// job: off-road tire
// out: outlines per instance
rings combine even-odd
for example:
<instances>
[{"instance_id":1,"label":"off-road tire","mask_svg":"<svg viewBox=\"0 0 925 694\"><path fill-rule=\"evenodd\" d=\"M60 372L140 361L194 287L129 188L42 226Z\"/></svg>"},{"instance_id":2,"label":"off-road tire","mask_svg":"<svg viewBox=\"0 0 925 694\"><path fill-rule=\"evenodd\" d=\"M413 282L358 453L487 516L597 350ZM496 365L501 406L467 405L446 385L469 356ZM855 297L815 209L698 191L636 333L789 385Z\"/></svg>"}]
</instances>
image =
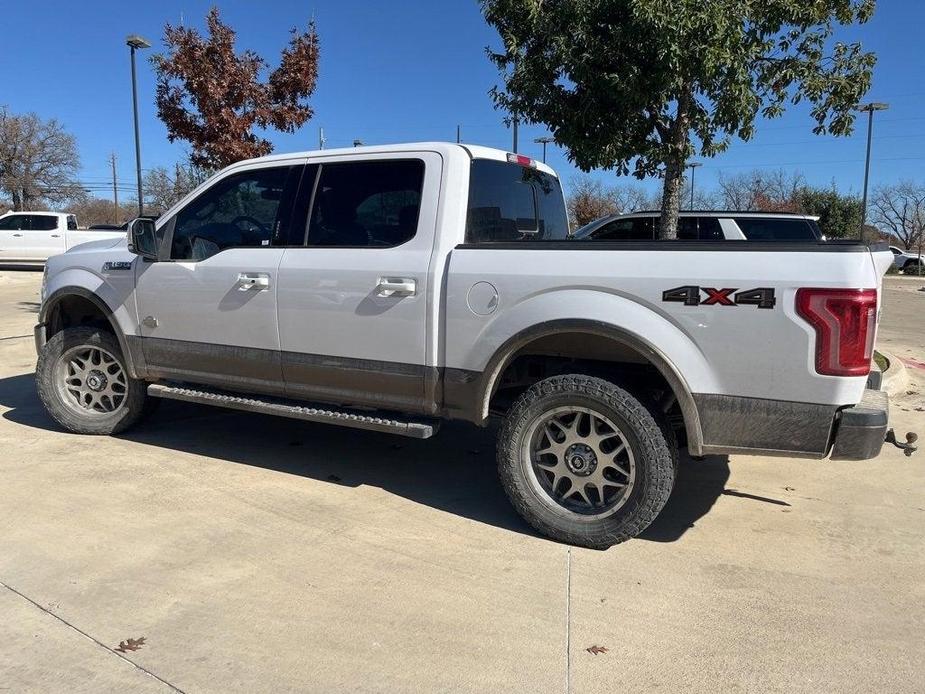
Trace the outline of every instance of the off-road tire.
<instances>
[{"instance_id":1,"label":"off-road tire","mask_svg":"<svg viewBox=\"0 0 925 694\"><path fill-rule=\"evenodd\" d=\"M671 493L677 466L677 441L661 414L653 407L648 407L626 390L602 379L583 375L563 375L549 378L534 384L512 405L505 418L498 437L497 456L500 480L511 502L520 515L541 534L562 542L597 549L604 549L637 536L647 528L662 510ZM613 515L601 518L589 518L542 498L534 483L529 478L532 461L524 459L525 442L533 423L550 411L567 406L589 408L606 416L620 428L635 457L636 478L628 497Z\"/></svg>"},{"instance_id":2,"label":"off-road tire","mask_svg":"<svg viewBox=\"0 0 925 694\"><path fill-rule=\"evenodd\" d=\"M75 327L61 330L49 339L39 355L36 370L36 383L39 396L46 410L56 422L70 432L89 435L108 435L120 433L137 423L151 408L147 407L146 383L129 377L124 358L117 339L111 332L91 327ZM111 413L83 413L65 401L56 379L59 378L59 362L65 354L74 348L82 346L102 349L114 357L125 374L125 396L120 407Z\"/></svg>"}]
</instances>

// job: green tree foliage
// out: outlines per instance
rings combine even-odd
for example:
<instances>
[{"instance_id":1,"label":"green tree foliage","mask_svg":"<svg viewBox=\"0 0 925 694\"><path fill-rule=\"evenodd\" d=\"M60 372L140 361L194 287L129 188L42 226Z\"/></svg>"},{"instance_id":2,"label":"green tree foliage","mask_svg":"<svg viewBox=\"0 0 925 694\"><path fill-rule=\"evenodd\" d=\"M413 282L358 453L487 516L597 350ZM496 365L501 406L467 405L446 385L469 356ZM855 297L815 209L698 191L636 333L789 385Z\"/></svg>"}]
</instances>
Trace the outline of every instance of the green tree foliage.
<instances>
[{"instance_id":1,"label":"green tree foliage","mask_svg":"<svg viewBox=\"0 0 925 694\"><path fill-rule=\"evenodd\" d=\"M492 92L497 105L527 122L545 124L574 163L583 170L602 168L639 177L663 175L661 237L675 239L685 163L694 153L708 158L728 148L731 136L748 140L754 135L757 119L781 116L787 104L808 102L816 133L849 134L854 122L853 109L869 88L875 57L855 43L832 42L837 26L868 21L874 10L875 0L609 0L481 0L485 20L499 32L505 50L489 54L504 76L504 87Z\"/></svg>"},{"instance_id":2,"label":"green tree foliage","mask_svg":"<svg viewBox=\"0 0 925 694\"><path fill-rule=\"evenodd\" d=\"M862 202L860 198L854 196L841 194L833 187L827 189L804 187L796 195L796 206L802 213L819 216L818 223L822 232L827 239L850 238L858 238L861 222Z\"/></svg>"}]
</instances>

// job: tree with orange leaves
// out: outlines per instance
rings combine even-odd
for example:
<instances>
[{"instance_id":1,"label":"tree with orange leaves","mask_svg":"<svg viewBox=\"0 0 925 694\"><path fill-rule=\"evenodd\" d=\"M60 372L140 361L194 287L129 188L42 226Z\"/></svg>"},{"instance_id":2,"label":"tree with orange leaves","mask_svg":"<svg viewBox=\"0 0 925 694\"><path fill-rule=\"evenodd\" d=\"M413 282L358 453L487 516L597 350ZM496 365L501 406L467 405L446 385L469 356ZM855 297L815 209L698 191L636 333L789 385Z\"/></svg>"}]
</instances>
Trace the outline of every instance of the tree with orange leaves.
<instances>
[{"instance_id":1,"label":"tree with orange leaves","mask_svg":"<svg viewBox=\"0 0 925 694\"><path fill-rule=\"evenodd\" d=\"M267 79L261 81L261 74L267 67L267 62L253 51L235 52L235 31L220 20L218 8L212 7L207 16L208 37L204 38L196 29L166 25L164 40L168 51L151 58L157 74L156 102L160 119L167 125L169 141L183 140L189 142L192 149L190 160L194 166L214 170L244 159L269 154L273 144L253 132L255 127L291 132L309 120L313 112L306 102L316 87L318 67L318 40L314 22L310 22L306 31L293 30L278 67L271 71Z\"/></svg>"}]
</instances>

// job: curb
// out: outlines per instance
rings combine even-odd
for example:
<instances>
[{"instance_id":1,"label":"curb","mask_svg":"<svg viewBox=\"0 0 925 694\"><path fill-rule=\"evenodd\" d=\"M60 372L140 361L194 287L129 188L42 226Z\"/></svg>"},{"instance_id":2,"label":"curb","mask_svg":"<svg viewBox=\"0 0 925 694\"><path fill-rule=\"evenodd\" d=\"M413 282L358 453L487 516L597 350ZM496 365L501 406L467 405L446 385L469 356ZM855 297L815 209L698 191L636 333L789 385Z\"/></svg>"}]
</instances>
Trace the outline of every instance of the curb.
<instances>
[{"instance_id":1,"label":"curb","mask_svg":"<svg viewBox=\"0 0 925 694\"><path fill-rule=\"evenodd\" d=\"M882 350L878 350L887 360L889 363L887 370L883 372L882 379L881 390L885 391L892 399L904 394L908 385L908 374L906 368L901 359L891 353Z\"/></svg>"}]
</instances>

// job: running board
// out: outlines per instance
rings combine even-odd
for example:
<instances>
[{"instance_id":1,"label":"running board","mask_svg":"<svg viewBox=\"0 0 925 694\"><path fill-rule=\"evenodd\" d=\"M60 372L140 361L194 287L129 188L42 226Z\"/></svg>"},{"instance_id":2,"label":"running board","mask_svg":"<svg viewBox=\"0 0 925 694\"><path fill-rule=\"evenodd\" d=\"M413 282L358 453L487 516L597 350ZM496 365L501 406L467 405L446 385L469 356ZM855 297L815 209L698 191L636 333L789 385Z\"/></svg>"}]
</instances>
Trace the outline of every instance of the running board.
<instances>
[{"instance_id":1,"label":"running board","mask_svg":"<svg viewBox=\"0 0 925 694\"><path fill-rule=\"evenodd\" d=\"M288 401L262 396L241 396L199 388L193 388L155 383L148 386L147 392L149 396L216 406L232 409L274 415L308 421L383 432L421 439L430 438L436 432L431 424L412 421L403 421L353 413L345 410L327 409L294 404Z\"/></svg>"}]
</instances>

